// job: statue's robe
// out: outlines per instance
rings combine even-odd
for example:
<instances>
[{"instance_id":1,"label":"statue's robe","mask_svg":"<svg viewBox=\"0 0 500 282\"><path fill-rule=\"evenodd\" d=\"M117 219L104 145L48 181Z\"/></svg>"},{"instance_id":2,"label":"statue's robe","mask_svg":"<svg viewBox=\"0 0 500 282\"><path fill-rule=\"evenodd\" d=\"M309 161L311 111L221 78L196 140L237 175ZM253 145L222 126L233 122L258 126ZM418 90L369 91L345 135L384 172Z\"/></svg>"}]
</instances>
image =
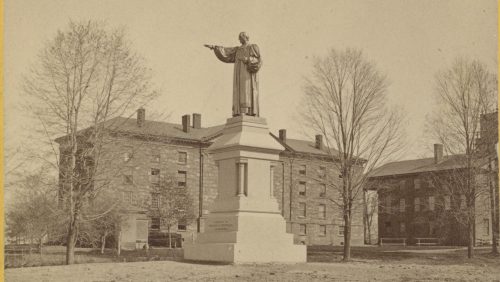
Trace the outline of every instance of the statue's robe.
<instances>
[{"instance_id":1,"label":"statue's robe","mask_svg":"<svg viewBox=\"0 0 500 282\"><path fill-rule=\"evenodd\" d=\"M242 114L242 108L248 108L247 114L250 115L259 116L259 107L258 98L259 94L258 79L257 73L261 66L262 62L258 46L254 44L249 44L236 47L227 48L225 47L216 46L214 50L215 54L219 60L228 63L234 63L233 88L233 116L237 116Z\"/></svg>"}]
</instances>

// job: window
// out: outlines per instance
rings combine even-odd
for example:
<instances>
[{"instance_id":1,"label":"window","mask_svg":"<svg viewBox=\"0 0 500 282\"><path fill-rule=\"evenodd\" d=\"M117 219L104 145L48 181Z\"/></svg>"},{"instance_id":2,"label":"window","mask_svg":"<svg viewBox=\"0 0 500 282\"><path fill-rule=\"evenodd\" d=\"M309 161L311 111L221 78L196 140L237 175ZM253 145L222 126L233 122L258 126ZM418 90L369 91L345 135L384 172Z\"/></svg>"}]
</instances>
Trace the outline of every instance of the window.
<instances>
[{"instance_id":1,"label":"window","mask_svg":"<svg viewBox=\"0 0 500 282\"><path fill-rule=\"evenodd\" d=\"M392 223L390 221L386 221L385 223L384 221L385 234L389 234L393 235L391 234L392 232Z\"/></svg>"},{"instance_id":2,"label":"window","mask_svg":"<svg viewBox=\"0 0 500 282\"><path fill-rule=\"evenodd\" d=\"M153 193L158 193L160 191L160 187L159 183L154 183L152 184L151 185L151 191L155 192Z\"/></svg>"},{"instance_id":3,"label":"window","mask_svg":"<svg viewBox=\"0 0 500 282\"><path fill-rule=\"evenodd\" d=\"M128 174L123 175L123 183L126 184L133 184L133 176L131 172L126 173Z\"/></svg>"},{"instance_id":4,"label":"window","mask_svg":"<svg viewBox=\"0 0 500 282\"><path fill-rule=\"evenodd\" d=\"M449 185L445 183L444 183L442 184L441 185L441 190L446 192L449 191Z\"/></svg>"},{"instance_id":5,"label":"window","mask_svg":"<svg viewBox=\"0 0 500 282\"><path fill-rule=\"evenodd\" d=\"M306 165L300 165L299 168L299 174L302 175L306 175Z\"/></svg>"},{"instance_id":6,"label":"window","mask_svg":"<svg viewBox=\"0 0 500 282\"><path fill-rule=\"evenodd\" d=\"M305 196L306 194L306 182L299 182L299 187L298 185L299 191L299 195L301 196Z\"/></svg>"},{"instance_id":7,"label":"window","mask_svg":"<svg viewBox=\"0 0 500 282\"><path fill-rule=\"evenodd\" d=\"M186 231L187 229L187 224L185 220L182 220L178 222L178 226L177 227L178 231Z\"/></svg>"},{"instance_id":8,"label":"window","mask_svg":"<svg viewBox=\"0 0 500 282\"><path fill-rule=\"evenodd\" d=\"M318 174L320 179L322 179L326 178L326 167L322 166L320 166L319 169L319 174Z\"/></svg>"},{"instance_id":9,"label":"window","mask_svg":"<svg viewBox=\"0 0 500 282\"><path fill-rule=\"evenodd\" d=\"M449 195L445 195L443 201L444 199L444 209L446 210L450 210L451 208L451 196Z\"/></svg>"},{"instance_id":10,"label":"window","mask_svg":"<svg viewBox=\"0 0 500 282\"><path fill-rule=\"evenodd\" d=\"M406 227L405 222L401 222L400 225L400 231L399 229L400 233L405 233L406 231Z\"/></svg>"},{"instance_id":11,"label":"window","mask_svg":"<svg viewBox=\"0 0 500 282\"><path fill-rule=\"evenodd\" d=\"M465 195L461 195L460 198L460 209L466 209L467 205L466 204L466 197Z\"/></svg>"},{"instance_id":12,"label":"window","mask_svg":"<svg viewBox=\"0 0 500 282\"><path fill-rule=\"evenodd\" d=\"M405 199L403 198L400 199L399 207L399 211L402 213L404 213L406 208L406 206Z\"/></svg>"},{"instance_id":13,"label":"window","mask_svg":"<svg viewBox=\"0 0 500 282\"><path fill-rule=\"evenodd\" d=\"M326 184L321 184L320 187L320 195L318 196L322 197L326 197Z\"/></svg>"},{"instance_id":14,"label":"window","mask_svg":"<svg viewBox=\"0 0 500 282\"><path fill-rule=\"evenodd\" d=\"M420 210L420 200L418 197L414 199L414 210L415 212L419 212Z\"/></svg>"},{"instance_id":15,"label":"window","mask_svg":"<svg viewBox=\"0 0 500 282\"><path fill-rule=\"evenodd\" d=\"M340 236L344 236L344 230L345 226L343 225L339 225L338 230L338 235Z\"/></svg>"},{"instance_id":16,"label":"window","mask_svg":"<svg viewBox=\"0 0 500 282\"><path fill-rule=\"evenodd\" d=\"M128 204L133 204L134 200L134 195L132 191L127 191L123 192L123 201Z\"/></svg>"},{"instance_id":17,"label":"window","mask_svg":"<svg viewBox=\"0 0 500 282\"><path fill-rule=\"evenodd\" d=\"M187 152L178 152L178 163L185 164L187 163Z\"/></svg>"},{"instance_id":18,"label":"window","mask_svg":"<svg viewBox=\"0 0 500 282\"><path fill-rule=\"evenodd\" d=\"M321 203L318 207L319 218L324 219L326 219L326 205L322 204Z\"/></svg>"},{"instance_id":19,"label":"window","mask_svg":"<svg viewBox=\"0 0 500 282\"><path fill-rule=\"evenodd\" d=\"M405 180L401 180L399 183L399 187L400 191L404 191L406 181Z\"/></svg>"},{"instance_id":20,"label":"window","mask_svg":"<svg viewBox=\"0 0 500 282\"><path fill-rule=\"evenodd\" d=\"M432 235L436 235L436 224L433 222L429 222L429 233L432 237Z\"/></svg>"},{"instance_id":21,"label":"window","mask_svg":"<svg viewBox=\"0 0 500 282\"><path fill-rule=\"evenodd\" d=\"M151 196L151 207L154 209L158 209L160 204L160 194L158 193L152 193Z\"/></svg>"},{"instance_id":22,"label":"window","mask_svg":"<svg viewBox=\"0 0 500 282\"><path fill-rule=\"evenodd\" d=\"M484 231L484 235L489 235L490 229L489 224L489 220L490 219L487 218L483 219L483 225Z\"/></svg>"},{"instance_id":23,"label":"window","mask_svg":"<svg viewBox=\"0 0 500 282\"><path fill-rule=\"evenodd\" d=\"M434 182L432 179L428 179L427 182L428 189L429 188L434 188L435 187Z\"/></svg>"},{"instance_id":24,"label":"window","mask_svg":"<svg viewBox=\"0 0 500 282\"><path fill-rule=\"evenodd\" d=\"M433 196L429 196L428 201L428 206L430 211L434 211L435 207L435 197Z\"/></svg>"},{"instance_id":25,"label":"window","mask_svg":"<svg viewBox=\"0 0 500 282\"><path fill-rule=\"evenodd\" d=\"M387 197L386 195L385 208L386 213L391 213L391 210L392 200L390 195L388 195Z\"/></svg>"},{"instance_id":26,"label":"window","mask_svg":"<svg viewBox=\"0 0 500 282\"><path fill-rule=\"evenodd\" d=\"M155 184L159 183L160 179L160 170L156 168L151 168L150 173L150 182Z\"/></svg>"},{"instance_id":27,"label":"window","mask_svg":"<svg viewBox=\"0 0 500 282\"><path fill-rule=\"evenodd\" d=\"M299 234L302 235L306 235L307 233L307 229L306 224L300 224L299 227Z\"/></svg>"},{"instance_id":28,"label":"window","mask_svg":"<svg viewBox=\"0 0 500 282\"><path fill-rule=\"evenodd\" d=\"M336 222L338 226L338 234L339 236L343 236L344 234L344 225L345 227L344 223L345 223L343 218L342 217L338 217Z\"/></svg>"},{"instance_id":29,"label":"window","mask_svg":"<svg viewBox=\"0 0 500 282\"><path fill-rule=\"evenodd\" d=\"M151 162L156 163L160 163L160 154L153 154L151 160Z\"/></svg>"},{"instance_id":30,"label":"window","mask_svg":"<svg viewBox=\"0 0 500 282\"><path fill-rule=\"evenodd\" d=\"M159 230L160 228L160 218L158 217L153 217L155 218L151 218L151 229L155 230Z\"/></svg>"},{"instance_id":31,"label":"window","mask_svg":"<svg viewBox=\"0 0 500 282\"><path fill-rule=\"evenodd\" d=\"M326 225L319 225L319 231L318 235L321 236L326 236Z\"/></svg>"},{"instance_id":32,"label":"window","mask_svg":"<svg viewBox=\"0 0 500 282\"><path fill-rule=\"evenodd\" d=\"M304 203L299 203L299 211L298 209L299 215L298 213L299 217L306 217L306 204Z\"/></svg>"},{"instance_id":33,"label":"window","mask_svg":"<svg viewBox=\"0 0 500 282\"><path fill-rule=\"evenodd\" d=\"M186 187L187 173L186 171L178 171L177 177L177 181L178 187Z\"/></svg>"},{"instance_id":34,"label":"window","mask_svg":"<svg viewBox=\"0 0 500 282\"><path fill-rule=\"evenodd\" d=\"M415 179L414 180L414 189L417 190L421 188L421 180L417 178Z\"/></svg>"}]
</instances>

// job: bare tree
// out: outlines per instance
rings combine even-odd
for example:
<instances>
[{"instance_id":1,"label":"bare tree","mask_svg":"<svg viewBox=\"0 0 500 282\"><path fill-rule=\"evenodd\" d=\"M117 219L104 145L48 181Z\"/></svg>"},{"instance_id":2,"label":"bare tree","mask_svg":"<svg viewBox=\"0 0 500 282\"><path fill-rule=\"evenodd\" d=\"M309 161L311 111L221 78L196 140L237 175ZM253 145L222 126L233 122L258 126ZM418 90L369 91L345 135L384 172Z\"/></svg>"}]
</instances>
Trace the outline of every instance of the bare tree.
<instances>
[{"instance_id":1,"label":"bare tree","mask_svg":"<svg viewBox=\"0 0 500 282\"><path fill-rule=\"evenodd\" d=\"M306 123L311 129L324 134L329 155L336 161L331 163L340 173L339 178L329 182L327 186L338 191L339 199L330 199L342 209L344 224L344 261L350 260L351 222L352 213L356 207L362 205L363 187L368 178L367 174L378 164L391 157L402 148L400 127L402 121L400 113L388 108L385 101L387 89L386 78L377 71L374 64L365 60L360 50L348 49L341 51L332 49L324 58L316 58L310 78L306 80L304 89L305 93L303 117Z\"/></svg>"},{"instance_id":2,"label":"bare tree","mask_svg":"<svg viewBox=\"0 0 500 282\"><path fill-rule=\"evenodd\" d=\"M120 254L118 238L118 234L126 223L125 220L124 211L126 210L127 204L122 201L119 196L120 195L119 191L110 190L106 193L102 193L99 197L92 200L92 204L88 209L84 211L84 216L85 220L82 220L79 237L90 244L95 248L99 247L102 255L104 252L108 238L113 237L118 256Z\"/></svg>"},{"instance_id":3,"label":"bare tree","mask_svg":"<svg viewBox=\"0 0 500 282\"><path fill-rule=\"evenodd\" d=\"M83 212L89 205L89 200L99 194L99 190L106 188L109 182L98 178L98 174L106 167L102 153L110 118L121 115L149 101L156 93L150 90L150 73L140 56L133 52L125 37L124 29L110 30L102 22L71 22L66 30L58 32L54 39L48 42L40 54L38 62L24 80L24 88L30 102L30 111L36 115L40 122L44 134L51 140L58 136L64 136L60 141L60 157L55 145L51 142L54 159L54 167L60 171L60 190L61 206L65 210L68 220L66 263L71 265L74 261L74 249Z\"/></svg>"},{"instance_id":4,"label":"bare tree","mask_svg":"<svg viewBox=\"0 0 500 282\"><path fill-rule=\"evenodd\" d=\"M500 223L499 224L500 216L500 206L499 202L500 198L500 192L498 188L498 154L496 158L489 158L488 169L488 184L490 189L490 193L489 195L490 199L492 232L492 252L495 256L499 254L498 248Z\"/></svg>"},{"instance_id":5,"label":"bare tree","mask_svg":"<svg viewBox=\"0 0 500 282\"><path fill-rule=\"evenodd\" d=\"M375 232L377 231L373 229L377 227L374 224L374 219L378 219L378 207L379 209L378 196L377 191L370 191L365 189L364 197L364 201L365 201L363 206L364 210L364 220L365 240L365 244L373 244L372 239Z\"/></svg>"},{"instance_id":6,"label":"bare tree","mask_svg":"<svg viewBox=\"0 0 500 282\"><path fill-rule=\"evenodd\" d=\"M13 198L13 204L6 216L7 230L9 237L16 238L16 244L19 238L29 242L38 244L38 248L42 257L43 243L51 236L56 236L55 231L58 231L60 226L64 223L60 218L60 214L57 208L57 196L56 189L57 185L55 179L47 174L47 169L41 169L26 175L16 183L16 193Z\"/></svg>"},{"instance_id":7,"label":"bare tree","mask_svg":"<svg viewBox=\"0 0 500 282\"><path fill-rule=\"evenodd\" d=\"M151 202L150 211L159 217L161 221L161 224L167 227L168 238L169 242L169 248L173 247L172 246L171 227L180 223L187 225L193 221L196 217L192 198L188 190L184 187L177 185L179 184L173 176L167 175L161 179L155 191L153 191Z\"/></svg>"},{"instance_id":8,"label":"bare tree","mask_svg":"<svg viewBox=\"0 0 500 282\"><path fill-rule=\"evenodd\" d=\"M464 216L461 220L467 228L468 238L468 257L472 258L474 254L474 228L476 212L475 202L486 192L479 179L483 173L482 166L487 165L483 161L486 156L484 150L479 149L480 127L480 121L481 115L493 111L496 104L496 77L488 71L485 65L476 60L462 58L457 60L448 68L436 74L436 97L437 105L436 110L429 119L429 124L433 137L443 144L446 151L449 155L462 155L457 160L457 166L461 169L455 169L450 175L454 191L459 193L465 197L466 211Z\"/></svg>"},{"instance_id":9,"label":"bare tree","mask_svg":"<svg viewBox=\"0 0 500 282\"><path fill-rule=\"evenodd\" d=\"M5 163L5 168L4 175L6 176L10 176L20 169L22 167L28 162L28 158L24 155L22 151L22 147L18 147L14 150L11 148L10 150L6 148L5 153L4 161Z\"/></svg>"}]
</instances>

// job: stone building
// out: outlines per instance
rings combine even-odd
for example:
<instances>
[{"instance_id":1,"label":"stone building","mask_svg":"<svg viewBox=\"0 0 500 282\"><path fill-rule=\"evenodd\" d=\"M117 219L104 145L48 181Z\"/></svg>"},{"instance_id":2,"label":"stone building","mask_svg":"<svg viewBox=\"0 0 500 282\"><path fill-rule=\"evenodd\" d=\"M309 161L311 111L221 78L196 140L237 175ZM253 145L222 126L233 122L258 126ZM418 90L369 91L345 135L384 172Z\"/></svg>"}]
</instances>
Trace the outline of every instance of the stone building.
<instances>
[{"instance_id":1,"label":"stone building","mask_svg":"<svg viewBox=\"0 0 500 282\"><path fill-rule=\"evenodd\" d=\"M378 229L379 237L388 241L402 241L403 237L410 244L426 244L467 245L467 231L464 220L467 208L466 198L459 182L464 179L465 157L461 155L443 156L443 145L434 144L434 158L418 159L388 163L375 170L371 175L369 188L377 191L379 207L378 214ZM477 142L478 154L479 158L475 161L476 175L474 182L476 193L473 198L475 210L475 244L491 243L492 237L492 232L497 232L500 228L498 217L498 163L495 150L498 142L498 132L497 113L487 114L481 117L481 135ZM492 214L492 206L496 208L496 213Z\"/></svg>"},{"instance_id":2,"label":"stone building","mask_svg":"<svg viewBox=\"0 0 500 282\"><path fill-rule=\"evenodd\" d=\"M97 169L101 175L95 179L105 179L110 191L124 204L123 211L126 223L121 236L123 248L141 248L146 242L146 235L166 230L153 210L160 204L155 188L163 177L173 177L179 189L185 189L193 199L196 220L192 222L179 222L170 232L181 234L184 240L193 240L198 232L203 231L203 215L207 214L217 194L217 166L207 149L216 138L220 136L224 125L208 127L201 127L201 114L190 115L184 115L180 124L152 121L146 120L145 109L138 109L136 119L119 117L106 122L106 140L103 150L107 153L106 164ZM323 144L321 135L316 137L316 142L309 142L301 140L286 139L286 130L281 130L278 137L271 135L287 149L279 155L281 160L274 165L274 194L278 201L283 215L287 222L287 232L295 234L295 242L306 244L343 244L342 227L342 217L338 209L328 198L335 197L335 193L319 183L329 177L338 177L334 164L329 158ZM352 233L352 244L363 244L362 213L354 212ZM62 157L64 145L63 137L59 139Z\"/></svg>"},{"instance_id":3,"label":"stone building","mask_svg":"<svg viewBox=\"0 0 500 282\"><path fill-rule=\"evenodd\" d=\"M283 215L287 222L287 231L294 234L296 242L311 245L343 245L344 239L343 234L344 223L341 210L337 204L340 197L337 190L331 188L330 183L339 181L339 171L326 149L321 135L316 135L314 142L287 138L285 129L280 129L278 136L273 135L286 149L280 155L280 162L276 164L274 171L275 196L278 200ZM362 206L362 198L353 212L351 241L353 245L362 245L364 242Z\"/></svg>"}]
</instances>

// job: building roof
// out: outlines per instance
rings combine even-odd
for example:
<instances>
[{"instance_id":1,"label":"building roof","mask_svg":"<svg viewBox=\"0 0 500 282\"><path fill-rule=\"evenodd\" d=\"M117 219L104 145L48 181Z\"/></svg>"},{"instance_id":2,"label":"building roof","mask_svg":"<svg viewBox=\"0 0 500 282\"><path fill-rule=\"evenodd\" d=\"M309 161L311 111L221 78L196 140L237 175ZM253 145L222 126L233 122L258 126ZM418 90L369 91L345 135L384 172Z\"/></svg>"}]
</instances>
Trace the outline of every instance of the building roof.
<instances>
[{"instance_id":1,"label":"building roof","mask_svg":"<svg viewBox=\"0 0 500 282\"><path fill-rule=\"evenodd\" d=\"M316 148L315 142L303 140L294 139L286 138L286 141L284 142L278 137L271 133L271 136L275 138L279 142L289 151L299 153L319 155L325 156L329 156L334 155L338 152L334 149L329 153L328 148L320 149Z\"/></svg>"},{"instance_id":2,"label":"building roof","mask_svg":"<svg viewBox=\"0 0 500 282\"><path fill-rule=\"evenodd\" d=\"M225 125L220 125L203 128L196 128L190 127L189 132L184 132L181 124L158 121L145 120L143 126L139 127L137 124L137 119L133 118L116 117L105 122L103 126L111 131L135 135L170 138L189 141L197 141L208 142L221 135ZM330 155L327 149L321 150L315 147L315 142L293 139L287 139L285 144L279 138L270 133L273 137L290 151L300 153L328 156ZM56 138L56 141L61 141L64 137ZM88 129L84 129L83 132Z\"/></svg>"},{"instance_id":3,"label":"building roof","mask_svg":"<svg viewBox=\"0 0 500 282\"><path fill-rule=\"evenodd\" d=\"M311 142L303 140L291 139L287 139L285 145L292 150L296 152L305 153L307 153L319 155L326 155L324 156L330 155L327 149L319 150L321 149L316 148L315 143L316 142Z\"/></svg>"},{"instance_id":4,"label":"building roof","mask_svg":"<svg viewBox=\"0 0 500 282\"><path fill-rule=\"evenodd\" d=\"M105 126L111 130L133 134L144 135L158 136L181 139L201 141L209 140L222 132L224 125L221 125L203 128L196 128L190 127L189 132L183 132L182 124L145 120L144 125L140 127L137 124L137 120L132 118L117 117L106 122Z\"/></svg>"},{"instance_id":5,"label":"building roof","mask_svg":"<svg viewBox=\"0 0 500 282\"><path fill-rule=\"evenodd\" d=\"M375 169L370 175L370 177L375 177L392 176L408 174L442 171L456 169L465 168L465 155L459 155L444 156L441 162L435 163L434 158L428 158L409 160L393 162L385 164L380 167ZM482 163L485 161L484 159L479 162Z\"/></svg>"}]
</instances>

